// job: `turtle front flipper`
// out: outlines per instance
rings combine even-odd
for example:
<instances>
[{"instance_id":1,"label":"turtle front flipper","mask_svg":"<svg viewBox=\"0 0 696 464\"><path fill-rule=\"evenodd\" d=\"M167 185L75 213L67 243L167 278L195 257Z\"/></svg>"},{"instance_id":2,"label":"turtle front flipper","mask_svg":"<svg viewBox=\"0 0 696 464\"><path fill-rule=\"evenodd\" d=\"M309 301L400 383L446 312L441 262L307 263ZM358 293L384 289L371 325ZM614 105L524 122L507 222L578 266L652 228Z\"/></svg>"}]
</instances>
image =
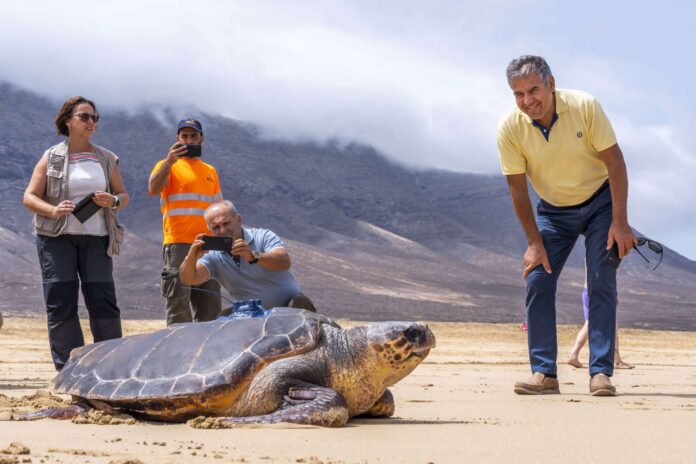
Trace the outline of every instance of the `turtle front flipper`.
<instances>
[{"instance_id":1,"label":"turtle front flipper","mask_svg":"<svg viewBox=\"0 0 696 464\"><path fill-rule=\"evenodd\" d=\"M282 406L275 412L265 415L242 417L207 418L202 421L193 420L188 422L194 427L211 428L232 428L247 424L272 424L284 422L327 427L341 427L349 420L349 414L347 404L344 398L335 390L322 387L310 387L308 388L291 388L286 395Z\"/></svg>"},{"instance_id":2,"label":"turtle front flipper","mask_svg":"<svg viewBox=\"0 0 696 464\"><path fill-rule=\"evenodd\" d=\"M394 398L391 392L387 389L379 399L375 402L373 406L362 414L361 417L390 417L394 414L395 410Z\"/></svg>"}]
</instances>

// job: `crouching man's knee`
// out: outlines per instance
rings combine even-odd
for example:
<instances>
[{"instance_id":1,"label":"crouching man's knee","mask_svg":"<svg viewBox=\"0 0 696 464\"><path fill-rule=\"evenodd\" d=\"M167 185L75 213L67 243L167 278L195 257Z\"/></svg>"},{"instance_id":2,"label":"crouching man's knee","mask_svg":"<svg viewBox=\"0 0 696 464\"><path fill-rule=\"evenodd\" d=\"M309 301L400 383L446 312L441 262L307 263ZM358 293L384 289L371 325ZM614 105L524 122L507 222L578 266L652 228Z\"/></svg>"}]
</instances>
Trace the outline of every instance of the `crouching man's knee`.
<instances>
[{"instance_id":1,"label":"crouching man's knee","mask_svg":"<svg viewBox=\"0 0 696 464\"><path fill-rule=\"evenodd\" d=\"M316 308L312 301L307 296L302 293L299 293L288 302L287 306L293 308L304 309L309 311L316 312Z\"/></svg>"}]
</instances>

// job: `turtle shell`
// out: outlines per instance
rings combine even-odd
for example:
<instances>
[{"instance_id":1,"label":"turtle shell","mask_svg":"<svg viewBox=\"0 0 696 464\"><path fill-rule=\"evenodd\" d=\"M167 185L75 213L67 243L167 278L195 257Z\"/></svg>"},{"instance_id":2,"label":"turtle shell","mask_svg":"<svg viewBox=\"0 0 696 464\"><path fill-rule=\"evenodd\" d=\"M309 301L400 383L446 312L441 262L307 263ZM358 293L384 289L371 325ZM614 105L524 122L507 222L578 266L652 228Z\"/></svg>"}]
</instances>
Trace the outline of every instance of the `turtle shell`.
<instances>
[{"instance_id":1,"label":"turtle shell","mask_svg":"<svg viewBox=\"0 0 696 464\"><path fill-rule=\"evenodd\" d=\"M229 407L259 371L266 365L279 359L303 354L315 348L320 338L321 323L335 324L326 317L311 312L289 308L276 308L264 317L177 324L155 332L101 342L75 349L68 362L52 382L53 391L73 395L152 415L153 410L160 410L163 417L180 409L192 409L221 410Z\"/></svg>"}]
</instances>

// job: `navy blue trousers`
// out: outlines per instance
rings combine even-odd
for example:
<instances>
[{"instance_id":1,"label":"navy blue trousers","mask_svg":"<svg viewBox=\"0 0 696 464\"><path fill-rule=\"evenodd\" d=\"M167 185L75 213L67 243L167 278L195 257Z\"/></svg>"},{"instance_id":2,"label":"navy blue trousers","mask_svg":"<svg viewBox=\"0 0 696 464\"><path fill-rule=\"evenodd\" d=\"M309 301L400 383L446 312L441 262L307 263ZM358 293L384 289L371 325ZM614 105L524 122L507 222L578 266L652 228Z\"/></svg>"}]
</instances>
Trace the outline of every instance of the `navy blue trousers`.
<instances>
[{"instance_id":1,"label":"navy blue trousers","mask_svg":"<svg viewBox=\"0 0 696 464\"><path fill-rule=\"evenodd\" d=\"M78 306L79 288L81 283L83 299L89 315L91 331L95 342L122 337L120 311L117 305L112 270L112 259L107 254L108 236L71 235L67 234L56 237L37 235L37 248L42 274L44 296L47 310L48 332L52 359L57 370L62 369L69 357L71 350L84 345L84 338L78 316Z\"/></svg>"},{"instance_id":2,"label":"navy blue trousers","mask_svg":"<svg viewBox=\"0 0 696 464\"><path fill-rule=\"evenodd\" d=\"M589 300L589 345L590 353L589 368L590 376L601 372L609 376L613 374L614 349L616 325L616 270L606 263L606 243L612 219L612 206L610 189L606 188L590 202L579 207L557 208L541 200L537 206L537 225L542 236L552 270L550 275L540 266L531 271L526 280L527 295L526 304L530 364L532 373L557 374L557 346L555 298L558 278L569 255L579 236L584 234Z\"/></svg>"}]
</instances>

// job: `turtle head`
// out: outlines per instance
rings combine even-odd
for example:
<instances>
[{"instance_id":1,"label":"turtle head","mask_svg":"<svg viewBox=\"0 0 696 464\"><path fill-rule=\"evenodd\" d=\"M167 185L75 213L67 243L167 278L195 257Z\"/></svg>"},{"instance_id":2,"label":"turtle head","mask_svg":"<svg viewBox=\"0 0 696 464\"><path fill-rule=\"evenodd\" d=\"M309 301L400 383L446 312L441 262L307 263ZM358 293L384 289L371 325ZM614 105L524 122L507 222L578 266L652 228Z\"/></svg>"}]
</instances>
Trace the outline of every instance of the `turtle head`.
<instances>
[{"instance_id":1,"label":"turtle head","mask_svg":"<svg viewBox=\"0 0 696 464\"><path fill-rule=\"evenodd\" d=\"M435 347L435 336L426 324L415 322L378 322L370 324L367 328L367 338L369 347L390 371L388 377L393 378L392 384L409 374L428 355L431 348Z\"/></svg>"}]
</instances>

